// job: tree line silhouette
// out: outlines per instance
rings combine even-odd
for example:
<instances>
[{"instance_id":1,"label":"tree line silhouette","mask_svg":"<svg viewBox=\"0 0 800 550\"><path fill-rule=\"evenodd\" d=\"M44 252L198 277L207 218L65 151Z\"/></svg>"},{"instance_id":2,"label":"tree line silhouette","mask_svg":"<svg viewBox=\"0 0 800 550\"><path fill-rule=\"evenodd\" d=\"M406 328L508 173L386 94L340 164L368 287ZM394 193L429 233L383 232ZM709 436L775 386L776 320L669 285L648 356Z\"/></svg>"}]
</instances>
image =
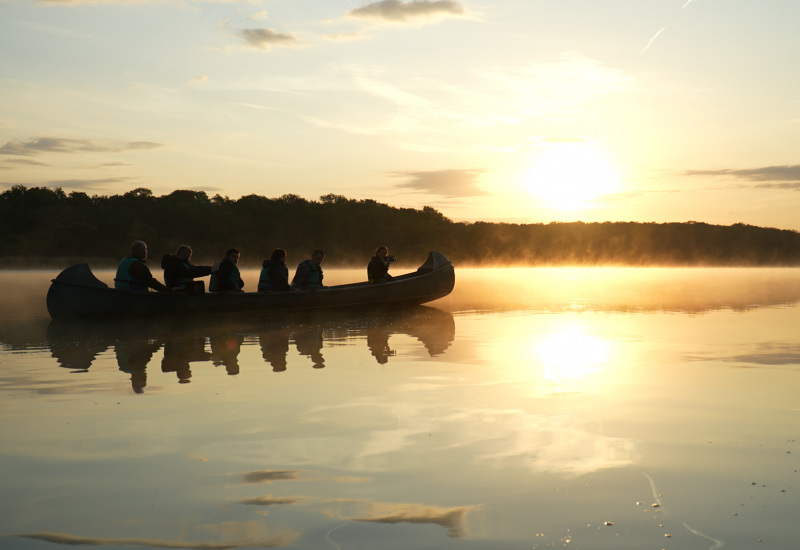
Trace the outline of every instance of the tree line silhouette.
<instances>
[{"instance_id":1,"label":"tree line silhouette","mask_svg":"<svg viewBox=\"0 0 800 550\"><path fill-rule=\"evenodd\" d=\"M153 265L162 253L173 253L179 244L189 244L194 250L193 262L202 263L221 258L230 246L242 250L242 266L255 268L277 247L288 249L292 261L302 261L315 247L327 251L326 265L365 265L377 246L385 243L401 262L421 263L430 249L442 251L457 265L567 265L800 266L800 232L738 224L723 226L691 221L682 223L597 222L561 222L525 224L453 221L428 205L420 209L394 207L368 199L357 200L334 194L325 195L314 201L289 193L273 199L253 194L236 199L190 190L179 190L157 197L148 189L137 188L120 195L104 196L39 187L16 185L0 194L0 256L5 267L54 267L87 260L99 266L111 266L128 253L131 241L142 239L148 243Z\"/></svg>"}]
</instances>

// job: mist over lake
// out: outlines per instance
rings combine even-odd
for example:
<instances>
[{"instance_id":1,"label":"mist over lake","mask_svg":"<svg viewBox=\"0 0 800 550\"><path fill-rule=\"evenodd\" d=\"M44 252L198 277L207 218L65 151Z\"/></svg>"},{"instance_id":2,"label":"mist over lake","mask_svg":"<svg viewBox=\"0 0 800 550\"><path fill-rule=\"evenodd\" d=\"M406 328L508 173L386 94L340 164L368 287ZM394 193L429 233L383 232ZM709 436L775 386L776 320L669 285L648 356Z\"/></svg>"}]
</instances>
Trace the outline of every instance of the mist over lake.
<instances>
[{"instance_id":1,"label":"mist over lake","mask_svg":"<svg viewBox=\"0 0 800 550\"><path fill-rule=\"evenodd\" d=\"M458 269L455 290L447 297L421 307L310 315L277 315L258 318L216 317L131 323L50 323L43 302L48 285L57 272L0 272L7 292L0 301L0 405L2 414L0 462L0 547L14 549L49 549L78 543L106 548L556 548L795 549L800 542L795 525L800 506L797 391L800 374L800 268L566 268ZM331 284L362 280L363 270L325 270ZM254 289L258 271L245 271L245 288ZM98 278L110 283L112 272L97 271Z\"/></svg>"}]
</instances>

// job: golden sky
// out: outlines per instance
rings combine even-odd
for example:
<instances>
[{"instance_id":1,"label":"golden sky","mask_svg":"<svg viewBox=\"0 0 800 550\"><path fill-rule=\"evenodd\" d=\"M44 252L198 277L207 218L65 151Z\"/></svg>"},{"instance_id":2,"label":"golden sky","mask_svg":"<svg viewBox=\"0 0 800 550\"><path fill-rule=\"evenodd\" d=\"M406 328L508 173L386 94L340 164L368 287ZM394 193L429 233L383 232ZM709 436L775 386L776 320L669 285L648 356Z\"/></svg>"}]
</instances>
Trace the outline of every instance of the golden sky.
<instances>
[{"instance_id":1,"label":"golden sky","mask_svg":"<svg viewBox=\"0 0 800 550\"><path fill-rule=\"evenodd\" d=\"M275 198L291 192L311 200L332 193L404 207L432 206L453 220L518 222L605 221L743 223L799 230L800 142L799 2L795 0L379 0L139 0L0 0L0 191L15 185L56 187L106 196L145 186L159 196L180 188L237 198L251 193Z\"/></svg>"}]
</instances>

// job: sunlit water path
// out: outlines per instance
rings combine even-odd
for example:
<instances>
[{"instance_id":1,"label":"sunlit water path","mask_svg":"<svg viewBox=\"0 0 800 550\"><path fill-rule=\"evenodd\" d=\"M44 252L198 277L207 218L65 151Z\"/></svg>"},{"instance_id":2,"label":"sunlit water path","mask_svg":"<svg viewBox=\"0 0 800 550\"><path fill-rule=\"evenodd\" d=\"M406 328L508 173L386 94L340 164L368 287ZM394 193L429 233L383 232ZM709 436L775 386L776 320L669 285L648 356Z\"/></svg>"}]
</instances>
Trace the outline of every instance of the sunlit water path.
<instances>
[{"instance_id":1,"label":"sunlit water path","mask_svg":"<svg viewBox=\"0 0 800 550\"><path fill-rule=\"evenodd\" d=\"M800 445L800 269L553 269L468 270L458 269L454 294L425 307L377 312L241 319L197 319L134 324L50 324L43 305L50 273L0 273L4 288L18 289L0 299L0 481L0 548L39 550L81 543L106 548L363 548L796 549L800 544ZM360 279L360 272L329 271L330 283ZM255 271L245 281L254 288Z\"/></svg>"}]
</instances>

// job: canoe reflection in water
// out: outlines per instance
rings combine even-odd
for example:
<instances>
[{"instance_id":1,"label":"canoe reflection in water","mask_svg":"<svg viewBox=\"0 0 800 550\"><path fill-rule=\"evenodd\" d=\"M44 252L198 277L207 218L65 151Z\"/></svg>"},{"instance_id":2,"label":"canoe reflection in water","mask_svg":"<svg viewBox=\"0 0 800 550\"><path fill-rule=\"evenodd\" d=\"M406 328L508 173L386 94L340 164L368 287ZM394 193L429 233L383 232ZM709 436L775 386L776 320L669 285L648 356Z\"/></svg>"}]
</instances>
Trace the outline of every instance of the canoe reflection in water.
<instances>
[{"instance_id":1,"label":"canoe reflection in water","mask_svg":"<svg viewBox=\"0 0 800 550\"><path fill-rule=\"evenodd\" d=\"M61 367L77 372L87 372L97 357L112 348L119 370L129 375L133 390L141 394L147 386L147 368L161 351L161 372L175 374L179 383L190 383L192 376L192 363L210 363L216 367L224 366L228 375L240 374L240 356L243 345L260 343L262 357L275 373L288 370L292 343L301 358L315 370L327 367L323 351L325 344L364 340L377 363L385 364L397 353L388 345L392 334L404 334L417 338L432 357L444 353L455 337L455 322L450 313L427 306L415 306L386 313L333 313L288 316L278 321L267 321L256 319L215 319L212 327L193 321L178 324L174 319L159 322L89 323L64 323L53 321L48 328L48 344L52 355Z\"/></svg>"}]
</instances>

